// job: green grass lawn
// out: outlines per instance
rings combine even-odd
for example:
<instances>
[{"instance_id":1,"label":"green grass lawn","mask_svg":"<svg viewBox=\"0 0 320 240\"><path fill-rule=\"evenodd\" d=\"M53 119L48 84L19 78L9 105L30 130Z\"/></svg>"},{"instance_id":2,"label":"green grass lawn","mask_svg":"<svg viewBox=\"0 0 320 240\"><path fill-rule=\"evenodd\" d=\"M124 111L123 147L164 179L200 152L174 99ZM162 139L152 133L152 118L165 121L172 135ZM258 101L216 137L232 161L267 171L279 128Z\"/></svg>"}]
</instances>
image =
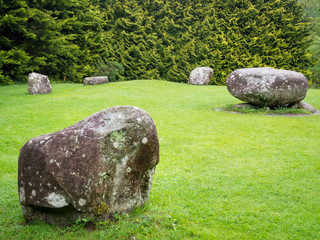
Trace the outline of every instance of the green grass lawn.
<instances>
[{"instance_id":1,"label":"green grass lawn","mask_svg":"<svg viewBox=\"0 0 320 240\"><path fill-rule=\"evenodd\" d=\"M197 86L161 81L129 81L96 86L85 86L77 84L53 84L53 93L46 95L27 95L27 85L0 86L0 239L173 239L320 239L320 115L301 117L268 116L252 114L236 114L225 112L218 112L213 109L240 102L228 93L226 87L208 86ZM153 179L149 205L143 210L138 210L128 216L121 216L119 221L109 224L103 224L95 231L89 232L79 225L69 229L61 229L41 223L25 226L18 198L17 181L17 171L19 150L29 139L44 134L60 130L75 123L96 112L116 105L134 105L148 112L155 122L158 132L160 144L160 161ZM320 89L310 89L304 101L320 110Z\"/></svg>"}]
</instances>

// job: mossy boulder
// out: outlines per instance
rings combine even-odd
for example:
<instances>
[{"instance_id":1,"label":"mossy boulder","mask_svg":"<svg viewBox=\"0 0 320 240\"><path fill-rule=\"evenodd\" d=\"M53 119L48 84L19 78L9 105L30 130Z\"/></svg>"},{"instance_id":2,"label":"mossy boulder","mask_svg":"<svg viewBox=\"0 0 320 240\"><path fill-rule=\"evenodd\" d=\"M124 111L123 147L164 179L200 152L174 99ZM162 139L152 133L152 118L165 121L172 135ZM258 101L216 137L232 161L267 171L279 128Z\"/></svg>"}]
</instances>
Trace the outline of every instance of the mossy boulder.
<instances>
[{"instance_id":1,"label":"mossy boulder","mask_svg":"<svg viewBox=\"0 0 320 240\"><path fill-rule=\"evenodd\" d=\"M110 108L96 113L77 123L60 131L40 136L29 140L21 149L19 158L18 181L20 202L26 222L30 222L38 220L57 225L67 225L78 219L84 218L100 220L104 219L111 220L115 213L129 213L136 207L140 207L147 203L155 168L159 161L159 143L156 128L152 119L146 112L138 108L130 106L119 106Z\"/></svg>"}]
</instances>

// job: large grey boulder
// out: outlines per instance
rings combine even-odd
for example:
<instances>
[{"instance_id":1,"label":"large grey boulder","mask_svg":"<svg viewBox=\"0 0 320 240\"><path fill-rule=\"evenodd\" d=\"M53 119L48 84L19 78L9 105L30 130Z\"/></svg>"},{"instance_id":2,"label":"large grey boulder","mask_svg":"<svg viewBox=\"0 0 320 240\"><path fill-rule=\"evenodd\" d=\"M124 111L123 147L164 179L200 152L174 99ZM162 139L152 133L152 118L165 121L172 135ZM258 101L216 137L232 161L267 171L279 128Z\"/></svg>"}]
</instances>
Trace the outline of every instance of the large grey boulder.
<instances>
[{"instance_id":1,"label":"large grey boulder","mask_svg":"<svg viewBox=\"0 0 320 240\"><path fill-rule=\"evenodd\" d=\"M33 72L28 75L28 90L29 94L35 95L36 94L47 94L52 92L52 89L51 84L48 77L45 75L44 75L37 73L36 73Z\"/></svg>"},{"instance_id":2,"label":"large grey boulder","mask_svg":"<svg viewBox=\"0 0 320 240\"><path fill-rule=\"evenodd\" d=\"M95 77L87 77L84 79L84 83L82 84L87 85L97 85L107 83L109 82L109 80L107 76L97 76Z\"/></svg>"},{"instance_id":3,"label":"large grey boulder","mask_svg":"<svg viewBox=\"0 0 320 240\"><path fill-rule=\"evenodd\" d=\"M156 128L152 119L146 112L138 108L130 106L119 106L110 108L96 113L77 123L60 131L40 136L29 140L20 151L18 171L18 182L20 202L25 220L29 222L38 220L57 225L67 225L80 218L87 218L96 220L107 219L112 219L115 213L130 213L134 207L142 206L147 203L155 168L159 161L159 143Z\"/></svg>"},{"instance_id":4,"label":"large grey boulder","mask_svg":"<svg viewBox=\"0 0 320 240\"><path fill-rule=\"evenodd\" d=\"M213 70L211 68L207 67L198 67L193 70L192 70L190 74L188 83L190 84L197 85L208 85L213 74Z\"/></svg>"},{"instance_id":5,"label":"large grey boulder","mask_svg":"<svg viewBox=\"0 0 320 240\"><path fill-rule=\"evenodd\" d=\"M248 68L244 69L238 69L231 73L226 80L227 90L235 97L243 101L259 106L278 107L299 102L305 98L308 88L308 79L302 74L294 71L266 68Z\"/></svg>"}]
</instances>

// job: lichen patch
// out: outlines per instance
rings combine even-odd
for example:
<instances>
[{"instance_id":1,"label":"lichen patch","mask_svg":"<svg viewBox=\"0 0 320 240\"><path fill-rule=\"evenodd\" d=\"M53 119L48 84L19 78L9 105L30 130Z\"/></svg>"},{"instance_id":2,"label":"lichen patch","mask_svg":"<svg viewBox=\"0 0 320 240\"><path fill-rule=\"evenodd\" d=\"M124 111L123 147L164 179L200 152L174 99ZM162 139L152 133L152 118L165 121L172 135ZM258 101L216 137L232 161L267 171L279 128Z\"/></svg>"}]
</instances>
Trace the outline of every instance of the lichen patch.
<instances>
[{"instance_id":1,"label":"lichen patch","mask_svg":"<svg viewBox=\"0 0 320 240\"><path fill-rule=\"evenodd\" d=\"M65 197L63 195L59 194L52 192L54 193L51 193L46 197L45 198L50 205L56 208L61 208L69 205L66 201Z\"/></svg>"},{"instance_id":2,"label":"lichen patch","mask_svg":"<svg viewBox=\"0 0 320 240\"><path fill-rule=\"evenodd\" d=\"M22 187L20 187L19 195L20 199L20 202L25 202L26 201L25 194L25 189Z\"/></svg>"},{"instance_id":3,"label":"lichen patch","mask_svg":"<svg viewBox=\"0 0 320 240\"><path fill-rule=\"evenodd\" d=\"M147 144L148 142L147 136L146 138L145 136L142 140L143 145L144 144Z\"/></svg>"},{"instance_id":4,"label":"lichen patch","mask_svg":"<svg viewBox=\"0 0 320 240\"><path fill-rule=\"evenodd\" d=\"M119 143L118 142L114 142L113 145L113 147L117 149L119 147Z\"/></svg>"},{"instance_id":5,"label":"lichen patch","mask_svg":"<svg viewBox=\"0 0 320 240\"><path fill-rule=\"evenodd\" d=\"M84 206L86 204L86 200L81 198L81 200L80 198L78 202L79 206L83 207L81 206Z\"/></svg>"}]
</instances>

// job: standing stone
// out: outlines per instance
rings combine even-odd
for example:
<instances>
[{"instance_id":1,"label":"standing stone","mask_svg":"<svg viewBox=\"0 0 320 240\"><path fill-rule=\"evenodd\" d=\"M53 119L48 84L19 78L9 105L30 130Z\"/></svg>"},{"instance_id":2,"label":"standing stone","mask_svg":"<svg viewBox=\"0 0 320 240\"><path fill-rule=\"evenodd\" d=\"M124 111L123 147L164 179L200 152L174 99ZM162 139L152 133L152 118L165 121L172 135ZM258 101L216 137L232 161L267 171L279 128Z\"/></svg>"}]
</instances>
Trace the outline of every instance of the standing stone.
<instances>
[{"instance_id":1,"label":"standing stone","mask_svg":"<svg viewBox=\"0 0 320 240\"><path fill-rule=\"evenodd\" d=\"M300 102L301 100L305 98L308 88L308 81L306 77L300 73L294 71L266 68L248 68L244 69L238 69L231 73L226 80L227 89L233 96L243 101L259 106L277 107Z\"/></svg>"},{"instance_id":2,"label":"standing stone","mask_svg":"<svg viewBox=\"0 0 320 240\"><path fill-rule=\"evenodd\" d=\"M87 77L84 79L84 83L82 84L87 85L97 85L105 83L108 83L109 81L107 76L98 76L96 77Z\"/></svg>"},{"instance_id":3,"label":"standing stone","mask_svg":"<svg viewBox=\"0 0 320 240\"><path fill-rule=\"evenodd\" d=\"M20 151L18 173L18 182L20 202L25 220L29 222L38 220L57 225L67 225L80 218L88 218L96 220L107 219L112 220L115 213L129 213L133 208L141 206L147 203L155 168L159 161L159 143L156 128L152 119L147 113L138 108L130 106L119 106L109 108L94 114L75 124L60 131L40 136L29 140Z\"/></svg>"},{"instance_id":4,"label":"standing stone","mask_svg":"<svg viewBox=\"0 0 320 240\"><path fill-rule=\"evenodd\" d=\"M30 73L28 77L28 92L33 95L36 94L47 94L52 92L51 84L48 77L45 75L40 74L36 73L32 72L34 73Z\"/></svg>"},{"instance_id":5,"label":"standing stone","mask_svg":"<svg viewBox=\"0 0 320 240\"><path fill-rule=\"evenodd\" d=\"M198 67L193 70L192 70L190 74L188 83L190 84L197 85L208 85L213 74L213 70L211 68L207 67Z\"/></svg>"}]
</instances>

